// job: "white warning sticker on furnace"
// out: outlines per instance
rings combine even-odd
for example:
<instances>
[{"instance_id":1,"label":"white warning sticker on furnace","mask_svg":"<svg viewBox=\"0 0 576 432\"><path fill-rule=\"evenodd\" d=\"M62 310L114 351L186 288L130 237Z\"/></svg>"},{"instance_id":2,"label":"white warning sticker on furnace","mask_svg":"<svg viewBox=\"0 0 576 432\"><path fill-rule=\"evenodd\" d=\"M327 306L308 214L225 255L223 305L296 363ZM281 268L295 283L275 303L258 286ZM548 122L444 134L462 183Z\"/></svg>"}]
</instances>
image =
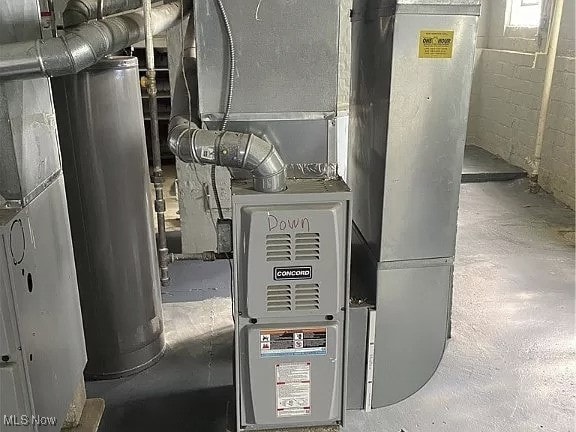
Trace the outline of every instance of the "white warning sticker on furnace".
<instances>
[{"instance_id":1,"label":"white warning sticker on furnace","mask_svg":"<svg viewBox=\"0 0 576 432\"><path fill-rule=\"evenodd\" d=\"M301 363L286 363L276 364L276 408L278 417L310 415L311 411L310 400L310 387L311 383L310 376L310 362L303 362Z\"/></svg>"},{"instance_id":2,"label":"white warning sticker on furnace","mask_svg":"<svg viewBox=\"0 0 576 432\"><path fill-rule=\"evenodd\" d=\"M279 329L266 329L260 330L260 353L261 357L311 356L327 355L327 327L319 327L317 328Z\"/></svg>"}]
</instances>

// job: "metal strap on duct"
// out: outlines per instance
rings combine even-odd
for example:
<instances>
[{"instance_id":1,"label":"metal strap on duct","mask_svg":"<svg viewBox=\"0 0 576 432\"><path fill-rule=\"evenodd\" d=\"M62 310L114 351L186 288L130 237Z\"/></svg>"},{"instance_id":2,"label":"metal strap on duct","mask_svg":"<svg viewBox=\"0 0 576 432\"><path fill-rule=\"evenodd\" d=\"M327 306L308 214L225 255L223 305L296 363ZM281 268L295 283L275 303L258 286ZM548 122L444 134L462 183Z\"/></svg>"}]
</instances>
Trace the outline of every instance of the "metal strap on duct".
<instances>
[{"instance_id":1,"label":"metal strap on duct","mask_svg":"<svg viewBox=\"0 0 576 432\"><path fill-rule=\"evenodd\" d=\"M97 18L101 18L112 15L139 8L142 6L142 0L69 0L66 5L63 15L64 26L69 27L81 24Z\"/></svg>"},{"instance_id":2,"label":"metal strap on duct","mask_svg":"<svg viewBox=\"0 0 576 432\"><path fill-rule=\"evenodd\" d=\"M76 73L96 63L105 56L116 52L145 38L143 11L138 11L80 25L69 30L61 37L44 40L41 39L4 45L0 46L0 79L24 79L45 76L53 77ZM191 8L191 2L184 2L184 12L180 11L180 1L174 1L152 9L152 29L154 34L160 33L176 24L183 13L188 14Z\"/></svg>"}]
</instances>

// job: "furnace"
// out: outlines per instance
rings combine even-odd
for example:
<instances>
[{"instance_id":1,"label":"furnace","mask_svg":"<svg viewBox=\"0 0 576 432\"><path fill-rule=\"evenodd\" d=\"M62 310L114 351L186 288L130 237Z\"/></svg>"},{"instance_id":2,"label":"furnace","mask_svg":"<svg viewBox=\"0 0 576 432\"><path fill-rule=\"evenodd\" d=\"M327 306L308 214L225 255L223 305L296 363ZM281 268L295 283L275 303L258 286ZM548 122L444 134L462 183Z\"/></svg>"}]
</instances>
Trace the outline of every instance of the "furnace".
<instances>
[{"instance_id":1,"label":"furnace","mask_svg":"<svg viewBox=\"0 0 576 432\"><path fill-rule=\"evenodd\" d=\"M234 180L232 189L234 245L234 275L235 361L237 424L239 430L266 429L282 426L301 426L341 424L344 418L347 347L347 310L349 286L349 253L351 218L351 193L345 183L340 180L302 179L288 181L285 191L274 194L261 194L254 191L250 183Z\"/></svg>"}]
</instances>

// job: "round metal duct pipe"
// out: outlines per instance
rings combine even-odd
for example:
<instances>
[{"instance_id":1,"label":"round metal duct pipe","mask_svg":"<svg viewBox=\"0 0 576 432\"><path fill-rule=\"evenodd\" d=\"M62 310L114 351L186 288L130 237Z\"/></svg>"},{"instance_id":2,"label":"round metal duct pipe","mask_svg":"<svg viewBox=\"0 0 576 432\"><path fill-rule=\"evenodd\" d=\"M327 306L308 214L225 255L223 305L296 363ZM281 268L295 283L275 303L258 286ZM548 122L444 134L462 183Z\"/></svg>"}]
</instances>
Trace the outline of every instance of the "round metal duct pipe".
<instances>
[{"instance_id":1,"label":"round metal duct pipe","mask_svg":"<svg viewBox=\"0 0 576 432\"><path fill-rule=\"evenodd\" d=\"M163 352L164 344L160 288L149 194L149 179L137 58L131 57L110 57L75 75L53 79L54 94L77 271L88 358L85 374L88 379L108 379L135 373L155 363Z\"/></svg>"}]
</instances>

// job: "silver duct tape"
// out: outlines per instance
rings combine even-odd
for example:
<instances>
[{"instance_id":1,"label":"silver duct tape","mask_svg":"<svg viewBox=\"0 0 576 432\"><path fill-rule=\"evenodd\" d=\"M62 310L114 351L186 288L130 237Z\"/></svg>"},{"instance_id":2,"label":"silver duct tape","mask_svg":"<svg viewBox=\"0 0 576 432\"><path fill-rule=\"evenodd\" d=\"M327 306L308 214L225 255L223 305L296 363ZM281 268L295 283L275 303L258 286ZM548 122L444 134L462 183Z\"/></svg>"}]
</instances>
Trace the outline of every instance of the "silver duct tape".
<instances>
[{"instance_id":1,"label":"silver duct tape","mask_svg":"<svg viewBox=\"0 0 576 432\"><path fill-rule=\"evenodd\" d=\"M338 167L337 163L300 163L296 164L287 164L287 178L316 178L333 179L338 178Z\"/></svg>"},{"instance_id":2,"label":"silver duct tape","mask_svg":"<svg viewBox=\"0 0 576 432\"><path fill-rule=\"evenodd\" d=\"M339 177L337 163L301 163L297 164L286 164L286 178L291 179L319 178L322 179L335 179ZM247 180L252 178L251 174L248 171L232 168L228 170L233 178L238 180L243 179Z\"/></svg>"}]
</instances>

